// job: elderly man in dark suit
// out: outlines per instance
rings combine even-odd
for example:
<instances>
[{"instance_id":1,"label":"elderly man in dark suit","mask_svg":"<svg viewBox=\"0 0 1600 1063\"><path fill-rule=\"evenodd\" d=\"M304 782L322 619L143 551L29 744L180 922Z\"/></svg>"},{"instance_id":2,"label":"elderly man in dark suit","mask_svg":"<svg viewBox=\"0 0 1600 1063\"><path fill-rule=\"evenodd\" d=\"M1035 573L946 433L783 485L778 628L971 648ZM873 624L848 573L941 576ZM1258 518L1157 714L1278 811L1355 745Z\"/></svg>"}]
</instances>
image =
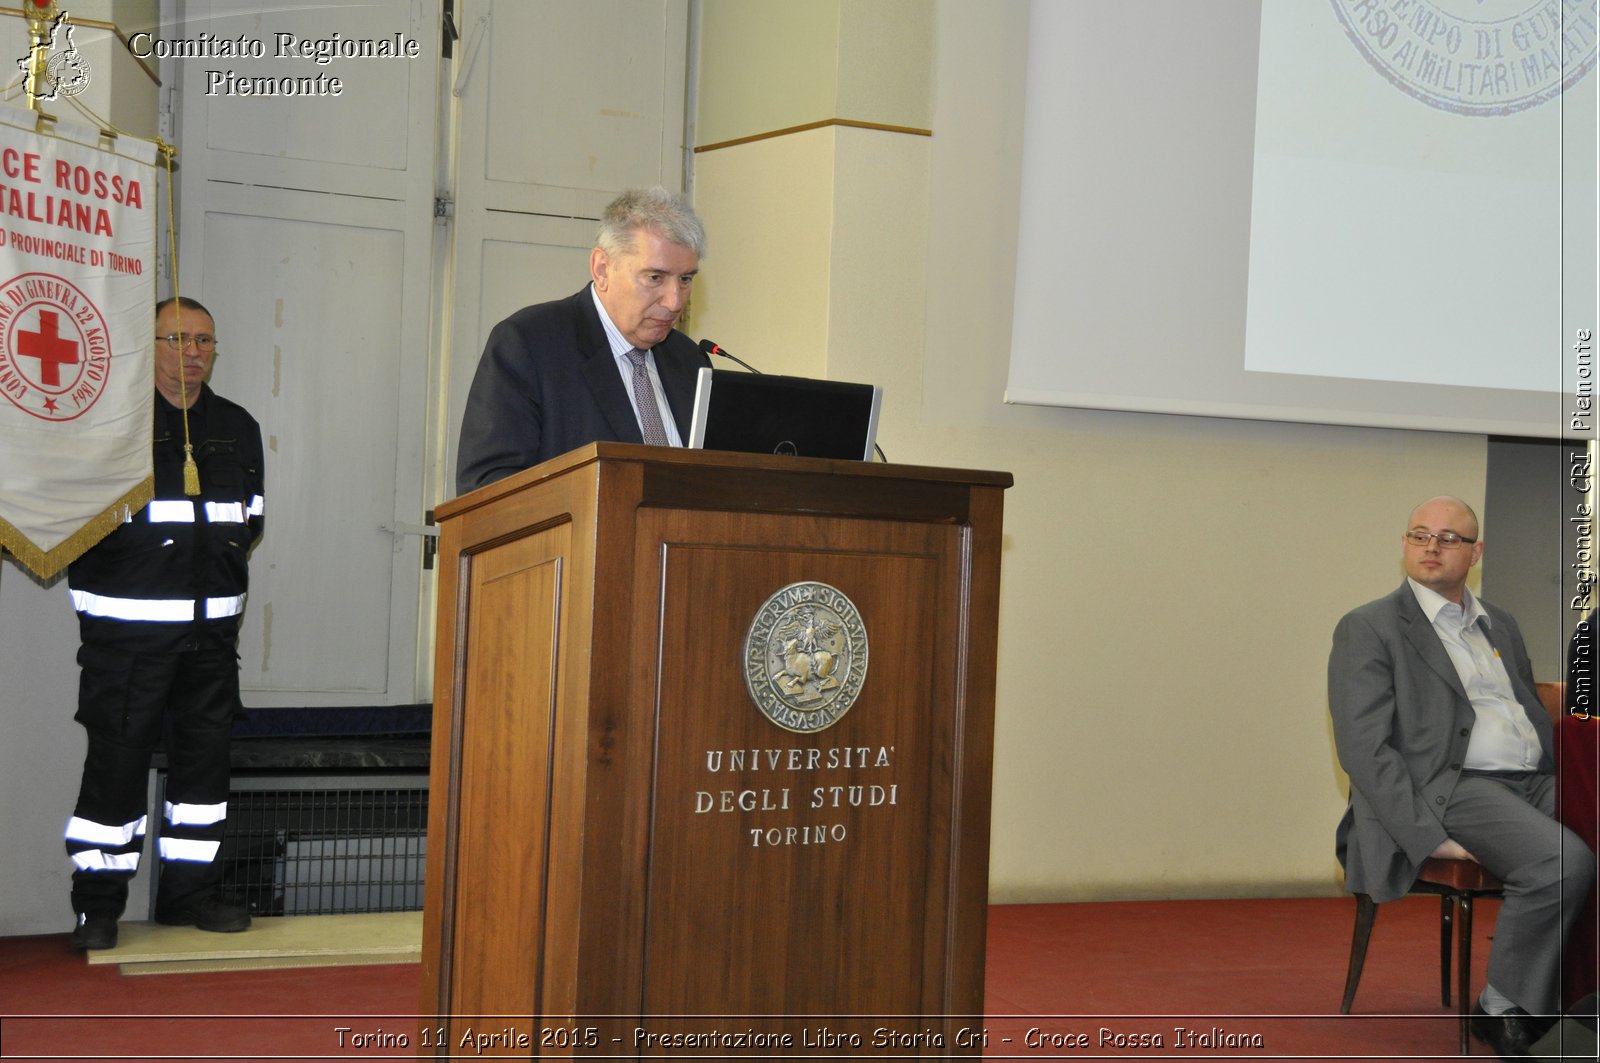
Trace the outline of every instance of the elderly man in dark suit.
<instances>
[{"instance_id":1,"label":"elderly man in dark suit","mask_svg":"<svg viewBox=\"0 0 1600 1063\"><path fill-rule=\"evenodd\" d=\"M710 361L692 340L673 328L686 305L706 242L703 225L684 198L660 188L626 191L607 206L590 258L591 284L571 297L524 308L498 324L491 333L469 393L458 447L457 491L466 492L596 440L679 445L688 434L697 370Z\"/></svg>"},{"instance_id":2,"label":"elderly man in dark suit","mask_svg":"<svg viewBox=\"0 0 1600 1063\"><path fill-rule=\"evenodd\" d=\"M1350 780L1350 804L1337 831L1337 845L1348 889L1384 902L1406 894L1429 856L1475 859L1506 884L1484 990L1475 1009L1473 1032L1503 1056L1522 1055L1560 1011L1561 948L1593 881L1595 860L1583 842L1554 819L1553 727L1537 695L1532 670L1518 626L1510 615L1471 594L1466 577L1484 554L1475 513L1461 500L1441 496L1415 508L1403 537L1404 582L1397 590L1344 616L1335 632L1329 666L1329 701L1339 759Z\"/></svg>"}]
</instances>

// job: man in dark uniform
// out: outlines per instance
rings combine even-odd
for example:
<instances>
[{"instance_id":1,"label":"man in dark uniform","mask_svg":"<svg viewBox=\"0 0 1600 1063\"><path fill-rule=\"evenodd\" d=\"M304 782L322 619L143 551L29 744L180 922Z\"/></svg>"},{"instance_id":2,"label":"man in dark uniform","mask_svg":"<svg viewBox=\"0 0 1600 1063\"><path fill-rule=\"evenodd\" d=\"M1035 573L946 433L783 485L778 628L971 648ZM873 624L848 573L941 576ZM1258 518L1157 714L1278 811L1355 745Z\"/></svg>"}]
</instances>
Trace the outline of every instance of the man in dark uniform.
<instances>
[{"instance_id":1,"label":"man in dark uniform","mask_svg":"<svg viewBox=\"0 0 1600 1063\"><path fill-rule=\"evenodd\" d=\"M110 949L138 864L148 821L147 776L154 749L165 747L168 771L158 852L157 922L223 932L244 931L250 924L249 912L220 898L217 858L225 822L230 779L229 746L233 718L240 705L236 644L248 579L248 553L262 531L263 453L259 425L243 408L214 394L205 383L217 345L213 318L199 303L186 298L162 302L155 310L154 499L68 568L68 585L80 622L80 689L76 719L87 730L88 744L79 796L64 838L74 865L71 901L78 919L71 940L76 949Z\"/></svg>"}]
</instances>

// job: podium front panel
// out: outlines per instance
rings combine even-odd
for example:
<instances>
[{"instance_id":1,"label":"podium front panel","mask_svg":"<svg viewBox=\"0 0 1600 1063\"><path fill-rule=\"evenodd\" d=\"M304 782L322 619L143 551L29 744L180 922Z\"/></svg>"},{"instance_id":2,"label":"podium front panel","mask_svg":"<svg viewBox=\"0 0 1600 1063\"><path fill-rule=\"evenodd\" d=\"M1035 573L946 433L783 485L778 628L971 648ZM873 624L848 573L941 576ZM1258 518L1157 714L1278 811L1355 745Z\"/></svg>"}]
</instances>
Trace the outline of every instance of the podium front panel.
<instances>
[{"instance_id":1,"label":"podium front panel","mask_svg":"<svg viewBox=\"0 0 1600 1063\"><path fill-rule=\"evenodd\" d=\"M757 1025L799 1032L906 1026L893 1016L919 1015L938 1002L944 987L924 984L925 974L942 970L949 881L950 792L947 765L956 721L948 705L959 653L954 641L959 603L940 563L960 547L962 530L949 526L656 511L641 516L641 542L656 543L654 570L639 564L640 581L657 580L663 599L649 684L655 687L654 797L649 846L644 1005L650 1015L718 1015L736 1001L735 1019L783 1016ZM845 676L813 676L833 655L807 651L813 597L822 623L839 626L837 592L858 615L865 671L856 700L840 718L816 732L824 711L805 709L806 678L818 686ZM759 614L775 595L766 615L799 618L764 634L793 661L779 675L799 693L799 709L780 708L779 723L760 712L749 691L752 671L761 682ZM741 898L738 904L706 904L714 897Z\"/></svg>"},{"instance_id":2,"label":"podium front panel","mask_svg":"<svg viewBox=\"0 0 1600 1063\"><path fill-rule=\"evenodd\" d=\"M570 554L571 525L564 523L486 552L475 559L468 621L478 659L486 665L467 673L459 745L457 858L461 865L484 870L458 880L452 969L455 996L480 1014L532 1015L540 1011L540 986L547 922L543 906L550 870L548 792L553 771L552 749L555 741L557 654L564 565Z\"/></svg>"}]
</instances>

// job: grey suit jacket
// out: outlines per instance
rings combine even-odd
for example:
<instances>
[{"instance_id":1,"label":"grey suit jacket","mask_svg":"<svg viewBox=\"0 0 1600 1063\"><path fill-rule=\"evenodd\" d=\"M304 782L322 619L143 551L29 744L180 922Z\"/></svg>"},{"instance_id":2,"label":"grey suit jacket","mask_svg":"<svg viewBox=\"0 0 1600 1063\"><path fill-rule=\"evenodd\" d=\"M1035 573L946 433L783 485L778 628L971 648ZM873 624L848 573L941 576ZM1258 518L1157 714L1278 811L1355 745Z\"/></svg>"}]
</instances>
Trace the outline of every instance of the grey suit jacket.
<instances>
[{"instance_id":1,"label":"grey suit jacket","mask_svg":"<svg viewBox=\"0 0 1600 1063\"><path fill-rule=\"evenodd\" d=\"M491 332L468 395L457 454L457 493L464 493L597 440L643 443L641 431L588 286L567 299L526 307L497 324ZM692 340L675 330L653 349L656 368L681 437L688 438L697 370L711 363Z\"/></svg>"},{"instance_id":2,"label":"grey suit jacket","mask_svg":"<svg viewBox=\"0 0 1600 1063\"><path fill-rule=\"evenodd\" d=\"M1350 803L1337 831L1337 848L1350 892L1366 893L1380 903L1403 896L1414 882L1420 865L1447 836L1441 818L1458 779L1476 717L1449 656L1406 581L1396 591L1347 613L1335 630L1328 669L1329 704L1339 761L1350 779ZM1553 772L1553 727L1537 695L1531 666L1520 631L1510 614L1482 601L1490 617L1489 638L1502 657L1518 699L1538 733L1544 750L1540 770Z\"/></svg>"}]
</instances>

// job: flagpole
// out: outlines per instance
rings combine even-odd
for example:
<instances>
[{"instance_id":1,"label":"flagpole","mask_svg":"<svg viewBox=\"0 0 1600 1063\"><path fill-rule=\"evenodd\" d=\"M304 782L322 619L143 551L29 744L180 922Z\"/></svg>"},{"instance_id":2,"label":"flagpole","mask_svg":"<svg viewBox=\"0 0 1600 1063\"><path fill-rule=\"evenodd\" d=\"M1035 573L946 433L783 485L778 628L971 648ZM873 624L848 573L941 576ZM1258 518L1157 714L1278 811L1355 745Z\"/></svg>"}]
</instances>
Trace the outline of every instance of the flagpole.
<instances>
[{"instance_id":1,"label":"flagpole","mask_svg":"<svg viewBox=\"0 0 1600 1063\"><path fill-rule=\"evenodd\" d=\"M25 11L30 41L30 59L24 95L29 109L36 110L48 76L49 48L53 38L53 27L58 15L56 0L27 0Z\"/></svg>"}]
</instances>

